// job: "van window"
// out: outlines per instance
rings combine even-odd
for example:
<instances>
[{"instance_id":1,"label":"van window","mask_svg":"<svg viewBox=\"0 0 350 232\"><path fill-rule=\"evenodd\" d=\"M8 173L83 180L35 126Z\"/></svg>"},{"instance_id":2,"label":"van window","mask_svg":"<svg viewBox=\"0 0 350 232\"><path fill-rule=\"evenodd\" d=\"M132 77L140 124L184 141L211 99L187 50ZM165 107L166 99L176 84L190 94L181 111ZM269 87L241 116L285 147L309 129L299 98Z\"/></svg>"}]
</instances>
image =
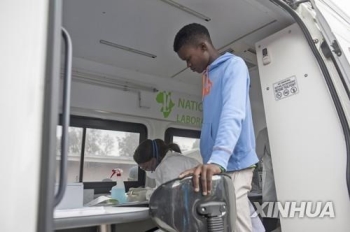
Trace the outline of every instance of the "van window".
<instances>
[{"instance_id":1,"label":"van window","mask_svg":"<svg viewBox=\"0 0 350 232\"><path fill-rule=\"evenodd\" d=\"M84 169L83 181L101 181L109 178L112 169L119 168L123 170L122 176L125 181L132 180L137 182L138 176L137 164L133 161L133 154L139 143L141 134L133 132L116 131L86 128L86 135L84 164L83 171Z\"/></svg>"},{"instance_id":2,"label":"van window","mask_svg":"<svg viewBox=\"0 0 350 232\"><path fill-rule=\"evenodd\" d=\"M201 163L203 162L199 149L200 135L200 131L194 130L183 129L175 128L168 128L165 133L165 142L168 143L174 142L174 143L178 144L182 152L182 154L188 156L197 160Z\"/></svg>"},{"instance_id":3,"label":"van window","mask_svg":"<svg viewBox=\"0 0 350 232\"><path fill-rule=\"evenodd\" d=\"M192 147L194 147L198 148L199 146L200 131L198 130L194 130L175 128L168 128L165 132L165 141L166 143L170 143L172 142L176 143L180 146L181 150L185 150L192 149Z\"/></svg>"},{"instance_id":4,"label":"van window","mask_svg":"<svg viewBox=\"0 0 350 232\"><path fill-rule=\"evenodd\" d=\"M69 134L68 171L68 182L89 182L89 184L96 182L111 182L110 176L112 172L112 169L119 168L123 170L122 178L126 181L134 184L125 184L129 187L136 187L144 185L144 172L139 169L133 158L133 153L139 143L147 138L147 127L141 124L83 117L77 116L72 116L70 121ZM61 125L58 125L57 130L56 163L57 161L56 180L58 181L60 160L60 145L62 130Z\"/></svg>"},{"instance_id":5,"label":"van window","mask_svg":"<svg viewBox=\"0 0 350 232\"><path fill-rule=\"evenodd\" d=\"M173 141L172 141L180 146L182 152L185 152L191 150L200 148L199 147L199 138L192 138L180 136L173 136Z\"/></svg>"},{"instance_id":6,"label":"van window","mask_svg":"<svg viewBox=\"0 0 350 232\"><path fill-rule=\"evenodd\" d=\"M68 152L67 175L67 181L70 182L78 182L79 180L79 172L81 156L82 141L83 133L83 128L75 127L69 127L68 132ZM56 137L56 182L58 182L59 175L59 171L61 152L61 144L62 130L62 126L57 126Z\"/></svg>"}]
</instances>

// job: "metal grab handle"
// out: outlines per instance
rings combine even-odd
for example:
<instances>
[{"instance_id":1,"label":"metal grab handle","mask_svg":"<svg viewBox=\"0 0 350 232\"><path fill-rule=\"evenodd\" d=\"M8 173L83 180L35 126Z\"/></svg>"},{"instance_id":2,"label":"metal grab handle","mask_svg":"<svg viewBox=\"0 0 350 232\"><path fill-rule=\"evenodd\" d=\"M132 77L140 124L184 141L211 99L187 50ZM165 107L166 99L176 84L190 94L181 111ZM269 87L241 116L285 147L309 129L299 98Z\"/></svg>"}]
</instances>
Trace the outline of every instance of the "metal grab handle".
<instances>
[{"instance_id":1,"label":"metal grab handle","mask_svg":"<svg viewBox=\"0 0 350 232\"><path fill-rule=\"evenodd\" d=\"M63 198L66 189L67 177L67 169L68 147L68 133L70 117L70 98L71 84L72 62L72 42L69 34L66 29L62 27L62 36L65 43L65 51L64 72L63 95L62 125L61 153L60 172L58 190L55 196L54 205L57 206Z\"/></svg>"}]
</instances>

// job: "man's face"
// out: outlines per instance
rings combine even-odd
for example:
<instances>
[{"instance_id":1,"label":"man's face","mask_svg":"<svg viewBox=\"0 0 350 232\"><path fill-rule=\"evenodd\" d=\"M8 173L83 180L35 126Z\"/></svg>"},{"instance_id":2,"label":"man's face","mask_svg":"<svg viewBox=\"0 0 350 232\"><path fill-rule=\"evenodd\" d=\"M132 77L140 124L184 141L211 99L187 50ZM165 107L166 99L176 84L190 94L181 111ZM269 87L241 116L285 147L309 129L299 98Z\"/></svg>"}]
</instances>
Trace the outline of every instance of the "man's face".
<instances>
[{"instance_id":1,"label":"man's face","mask_svg":"<svg viewBox=\"0 0 350 232\"><path fill-rule=\"evenodd\" d=\"M181 59L187 62L187 67L188 67L193 71L198 73L202 73L207 67L209 63L209 55L208 50L205 44L203 43L197 46L191 45L183 45L177 53L180 58Z\"/></svg>"}]
</instances>

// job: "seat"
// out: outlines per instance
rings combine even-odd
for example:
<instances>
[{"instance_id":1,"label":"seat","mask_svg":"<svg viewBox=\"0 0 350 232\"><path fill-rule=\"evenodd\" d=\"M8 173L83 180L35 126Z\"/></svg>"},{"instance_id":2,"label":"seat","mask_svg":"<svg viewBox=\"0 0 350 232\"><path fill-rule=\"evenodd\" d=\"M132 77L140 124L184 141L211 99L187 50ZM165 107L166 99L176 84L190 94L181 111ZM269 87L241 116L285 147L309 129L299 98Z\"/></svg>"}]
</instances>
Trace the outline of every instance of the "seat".
<instances>
[{"instance_id":1,"label":"seat","mask_svg":"<svg viewBox=\"0 0 350 232\"><path fill-rule=\"evenodd\" d=\"M159 228L169 232L193 232L197 231L210 232L231 232L235 226L236 211L234 187L230 176L223 174L213 175L212 184L212 189L211 194L203 197L200 185L200 192L194 192L192 177L187 177L183 179L176 179L163 184L156 189L152 195L149 203L150 211L150 215Z\"/></svg>"}]
</instances>

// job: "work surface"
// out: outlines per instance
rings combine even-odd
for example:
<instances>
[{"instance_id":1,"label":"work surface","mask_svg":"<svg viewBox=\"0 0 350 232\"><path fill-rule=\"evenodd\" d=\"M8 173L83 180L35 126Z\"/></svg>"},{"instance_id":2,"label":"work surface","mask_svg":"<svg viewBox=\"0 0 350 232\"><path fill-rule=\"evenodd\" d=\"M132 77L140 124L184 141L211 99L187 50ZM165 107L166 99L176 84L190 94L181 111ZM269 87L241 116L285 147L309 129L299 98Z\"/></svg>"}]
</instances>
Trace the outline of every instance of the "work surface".
<instances>
[{"instance_id":1,"label":"work surface","mask_svg":"<svg viewBox=\"0 0 350 232\"><path fill-rule=\"evenodd\" d=\"M149 207L87 207L83 208L75 209L59 210L55 210L54 215L54 230L84 227L101 225L102 224L114 224L127 223L137 221L145 220L149 218Z\"/></svg>"},{"instance_id":2,"label":"work surface","mask_svg":"<svg viewBox=\"0 0 350 232\"><path fill-rule=\"evenodd\" d=\"M105 224L120 224L133 222L145 220L150 219L148 207L104 207L86 207L77 209L55 210L54 213L54 228L55 230L75 228L94 226ZM251 201L256 201L261 200L261 194L257 194L249 193L249 197Z\"/></svg>"}]
</instances>

